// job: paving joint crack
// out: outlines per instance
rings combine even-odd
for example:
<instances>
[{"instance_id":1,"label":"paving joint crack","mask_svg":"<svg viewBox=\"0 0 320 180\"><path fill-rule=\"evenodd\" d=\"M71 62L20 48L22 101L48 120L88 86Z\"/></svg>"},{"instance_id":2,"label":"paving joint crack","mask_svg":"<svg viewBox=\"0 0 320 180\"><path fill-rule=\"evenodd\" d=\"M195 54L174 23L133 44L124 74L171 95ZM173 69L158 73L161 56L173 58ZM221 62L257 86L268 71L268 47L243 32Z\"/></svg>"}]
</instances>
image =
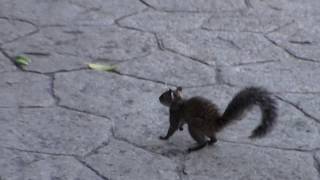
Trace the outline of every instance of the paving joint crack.
<instances>
[{"instance_id":1,"label":"paving joint crack","mask_svg":"<svg viewBox=\"0 0 320 180\"><path fill-rule=\"evenodd\" d=\"M320 119L315 118L315 117L308 113L302 108L294 103L281 97L277 95L276 98L292 106L301 112L302 112L302 114L309 118L313 120L317 123L320 123Z\"/></svg>"},{"instance_id":2,"label":"paving joint crack","mask_svg":"<svg viewBox=\"0 0 320 180\"><path fill-rule=\"evenodd\" d=\"M278 31L295 23L296 23L295 20L292 20L288 22L281 25L277 27L272 30L268 31L265 33L264 34L265 37L267 35Z\"/></svg>"},{"instance_id":3,"label":"paving joint crack","mask_svg":"<svg viewBox=\"0 0 320 180\"><path fill-rule=\"evenodd\" d=\"M249 9L253 8L252 4L250 0L244 0L244 2L247 8Z\"/></svg>"},{"instance_id":4,"label":"paving joint crack","mask_svg":"<svg viewBox=\"0 0 320 180\"><path fill-rule=\"evenodd\" d=\"M136 79L141 80L152 82L158 84L164 85L168 85L176 87L178 87L178 85L176 85L162 81L158 80L150 79L143 77L138 76L130 74L123 73L119 72L113 72L118 75L132 78Z\"/></svg>"},{"instance_id":5,"label":"paving joint crack","mask_svg":"<svg viewBox=\"0 0 320 180\"><path fill-rule=\"evenodd\" d=\"M289 55L289 56L294 58L295 59L302 61L317 63L320 63L320 61L314 60L316 59L307 58L299 56L287 48L282 46L267 36L265 35L262 37L266 37L264 38L266 39L272 44L281 49Z\"/></svg>"},{"instance_id":6,"label":"paving joint crack","mask_svg":"<svg viewBox=\"0 0 320 180\"><path fill-rule=\"evenodd\" d=\"M32 106L33 105L20 106L20 105L16 107L19 109L35 109L48 108L52 106L42 106L38 105ZM0 107L1 108L13 108L11 107Z\"/></svg>"},{"instance_id":7,"label":"paving joint crack","mask_svg":"<svg viewBox=\"0 0 320 180\"><path fill-rule=\"evenodd\" d=\"M38 154L48 155L55 156L66 156L71 157L78 156L74 154L60 153L44 152L43 151L31 150L22 149L14 147L12 147L0 146L0 148L8 149L9 150L13 150L21 152L29 153Z\"/></svg>"},{"instance_id":8,"label":"paving joint crack","mask_svg":"<svg viewBox=\"0 0 320 180\"><path fill-rule=\"evenodd\" d=\"M280 8L269 4L266 6L269 7L269 8L277 11L281 11L284 10Z\"/></svg>"},{"instance_id":9,"label":"paving joint crack","mask_svg":"<svg viewBox=\"0 0 320 180\"><path fill-rule=\"evenodd\" d=\"M85 167L92 171L93 172L98 176L104 180L112 180L110 179L109 178L105 176L101 173L86 162L83 160L82 160L78 157L74 157L75 159L76 160Z\"/></svg>"},{"instance_id":10,"label":"paving joint crack","mask_svg":"<svg viewBox=\"0 0 320 180\"><path fill-rule=\"evenodd\" d=\"M144 0L138 0L147 7L151 9L159 12L172 13L184 13L197 14L201 13L204 14L204 13L208 14L213 12L214 11L210 11L204 10L205 11L193 10L171 10L163 9L155 7L152 5L148 3Z\"/></svg>"},{"instance_id":11,"label":"paving joint crack","mask_svg":"<svg viewBox=\"0 0 320 180\"><path fill-rule=\"evenodd\" d=\"M302 57L303 56L299 56L287 48L283 48L284 51L288 53L287 54L291 55L290 56L295 58L296 59L309 62L320 63L320 61L314 59Z\"/></svg>"},{"instance_id":12,"label":"paving joint crack","mask_svg":"<svg viewBox=\"0 0 320 180\"><path fill-rule=\"evenodd\" d=\"M317 159L315 154L313 155L314 161L314 167L318 173L318 176L320 180L320 163L318 159Z\"/></svg>"},{"instance_id":13,"label":"paving joint crack","mask_svg":"<svg viewBox=\"0 0 320 180\"><path fill-rule=\"evenodd\" d=\"M89 111L83 110L78 109L74 108L64 105L58 104L57 106L64 109L72 111L86 114L94 116L101 118L102 118L106 119L111 120L108 116L97 114L94 113Z\"/></svg>"},{"instance_id":14,"label":"paving joint crack","mask_svg":"<svg viewBox=\"0 0 320 180\"><path fill-rule=\"evenodd\" d=\"M0 19L4 19L10 21L14 20L17 21L24 22L30 24L35 27L37 27L39 26L35 23L31 21L24 19L15 17L11 17L1 16Z\"/></svg>"},{"instance_id":15,"label":"paving joint crack","mask_svg":"<svg viewBox=\"0 0 320 180\"><path fill-rule=\"evenodd\" d=\"M126 29L133 30L145 33L150 33L150 32L142 30L142 29L132 27L123 25L119 22L122 21L122 20L135 15L145 12L149 10L149 8L145 8L147 9L142 9L144 10L134 12L127 15L125 15L121 17L114 20L114 24L120 28Z\"/></svg>"},{"instance_id":16,"label":"paving joint crack","mask_svg":"<svg viewBox=\"0 0 320 180\"><path fill-rule=\"evenodd\" d=\"M55 105L58 105L60 102L60 97L56 95L55 90L55 79L56 81L55 76L55 75L54 73L51 77L50 86L50 93L53 98L55 102Z\"/></svg>"},{"instance_id":17,"label":"paving joint crack","mask_svg":"<svg viewBox=\"0 0 320 180\"><path fill-rule=\"evenodd\" d=\"M155 38L156 44L159 50L164 51L170 52L176 54L177 54L191 60L195 62L200 63L207 66L212 67L210 64L202 60L184 54L176 51L172 49L165 47L164 43L163 42L159 37L156 32L153 32L147 31L137 28L129 26L125 26L120 24L120 21L125 18L129 17L136 14L140 13L141 12L136 12L129 15L128 15L124 17L118 18L120 19L115 20L115 24L119 27L125 29L133 30L135 31L152 34ZM146 11L147 10L143 10L142 12Z\"/></svg>"},{"instance_id":18,"label":"paving joint crack","mask_svg":"<svg viewBox=\"0 0 320 180\"><path fill-rule=\"evenodd\" d=\"M129 59L119 60L114 60L113 63L110 64L117 65L129 62L139 61L143 61L143 58L145 58L151 55L153 53L149 52L147 54L140 56L134 57ZM102 61L105 59L101 58L99 59L97 59L93 61L93 63L96 62ZM110 60L109 58L108 60Z\"/></svg>"},{"instance_id":19,"label":"paving joint crack","mask_svg":"<svg viewBox=\"0 0 320 180\"><path fill-rule=\"evenodd\" d=\"M153 33L157 44L158 49L161 51L165 51L166 50L164 44L163 45L163 40L159 37L157 33L155 33L157 32Z\"/></svg>"},{"instance_id":20,"label":"paving joint crack","mask_svg":"<svg viewBox=\"0 0 320 180\"><path fill-rule=\"evenodd\" d=\"M230 44L231 47L238 50L241 50L241 48L232 40L224 38L220 36L217 36L217 40L218 39L227 43Z\"/></svg>"},{"instance_id":21,"label":"paving joint crack","mask_svg":"<svg viewBox=\"0 0 320 180\"><path fill-rule=\"evenodd\" d=\"M255 34L262 35L265 33L258 31L247 31L249 30L245 31L241 30L243 31L238 31L223 29L211 29L207 27L204 27L203 25L199 28L202 30L209 32L223 32L238 33L250 33ZM210 17L209 20L211 19Z\"/></svg>"},{"instance_id":22,"label":"paving joint crack","mask_svg":"<svg viewBox=\"0 0 320 180\"><path fill-rule=\"evenodd\" d=\"M201 85L189 86L181 86L182 88L187 89L197 88L206 87L212 87L221 85L217 83L214 83L210 84Z\"/></svg>"},{"instance_id":23,"label":"paving joint crack","mask_svg":"<svg viewBox=\"0 0 320 180\"><path fill-rule=\"evenodd\" d=\"M281 62L281 61L280 59L276 60L270 59L271 60L266 60L253 62L241 63L231 65L235 67L239 66L243 66L254 65L265 64L272 63Z\"/></svg>"},{"instance_id":24,"label":"paving joint crack","mask_svg":"<svg viewBox=\"0 0 320 180\"><path fill-rule=\"evenodd\" d=\"M27 55L38 56L42 56L47 57L45 56L50 56L50 53L48 52L43 52L29 51L25 51L27 52L22 52Z\"/></svg>"},{"instance_id":25,"label":"paving joint crack","mask_svg":"<svg viewBox=\"0 0 320 180\"><path fill-rule=\"evenodd\" d=\"M99 150L107 146L108 144L109 146L109 140L107 141L105 141L101 143L101 144L94 148L89 152L84 155L83 157L87 157L93 155L93 154L97 154Z\"/></svg>"},{"instance_id":26,"label":"paving joint crack","mask_svg":"<svg viewBox=\"0 0 320 180\"><path fill-rule=\"evenodd\" d=\"M218 138L218 140L222 142L236 144L247 145L252 146L258 148L265 148L277 150L288 151L301 152L306 153L310 153L314 152L317 148L313 149L307 149L291 148L280 147L265 145L260 145L247 142L239 142L238 140L238 142L230 140Z\"/></svg>"},{"instance_id":27,"label":"paving joint crack","mask_svg":"<svg viewBox=\"0 0 320 180\"><path fill-rule=\"evenodd\" d=\"M311 42L306 40L304 41L290 40L289 39L289 43L303 45L310 45L313 43Z\"/></svg>"},{"instance_id":28,"label":"paving joint crack","mask_svg":"<svg viewBox=\"0 0 320 180\"><path fill-rule=\"evenodd\" d=\"M181 56L186 57L186 58L194 61L195 62L200 63L209 67L214 67L208 63L204 61L191 56L189 56L174 50L166 47L164 45L163 47L165 50L175 54L177 54Z\"/></svg>"},{"instance_id":29,"label":"paving joint crack","mask_svg":"<svg viewBox=\"0 0 320 180\"><path fill-rule=\"evenodd\" d=\"M156 37L156 39L158 38L159 40L159 42L157 42L158 47L160 50L169 52L175 54L179 55L193 61L194 62L199 63L206 66L210 67L214 67L214 66L204 61L194 57L187 55L184 54L170 48L165 47L165 46L162 40L158 37Z\"/></svg>"},{"instance_id":30,"label":"paving joint crack","mask_svg":"<svg viewBox=\"0 0 320 180\"><path fill-rule=\"evenodd\" d=\"M0 46L0 51L3 55L4 56L9 59L12 64L18 69L22 71L24 71L21 67L17 65L12 57Z\"/></svg>"},{"instance_id":31,"label":"paving joint crack","mask_svg":"<svg viewBox=\"0 0 320 180\"><path fill-rule=\"evenodd\" d=\"M11 40L7 41L1 44L3 44L10 43L18 40L22 38L24 38L30 36L39 32L40 30L39 26L32 22L24 19L13 17L0 17L0 19L2 19L6 20L10 22L11 21L18 21L23 22L29 24L35 28L36 29L28 33L21 36L19 36Z\"/></svg>"},{"instance_id":32,"label":"paving joint crack","mask_svg":"<svg viewBox=\"0 0 320 180\"><path fill-rule=\"evenodd\" d=\"M150 8L154 10L158 10L157 9L148 3L144 0L140 0L138 1L147 7Z\"/></svg>"}]
</instances>

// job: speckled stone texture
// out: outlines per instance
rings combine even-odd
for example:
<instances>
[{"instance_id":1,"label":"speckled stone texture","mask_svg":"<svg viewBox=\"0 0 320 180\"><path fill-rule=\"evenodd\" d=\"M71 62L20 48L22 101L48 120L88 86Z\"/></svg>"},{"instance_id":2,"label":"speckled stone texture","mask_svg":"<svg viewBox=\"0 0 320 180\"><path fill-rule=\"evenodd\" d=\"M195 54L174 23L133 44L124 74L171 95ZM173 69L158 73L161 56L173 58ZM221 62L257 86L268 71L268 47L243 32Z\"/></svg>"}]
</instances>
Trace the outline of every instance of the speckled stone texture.
<instances>
[{"instance_id":1,"label":"speckled stone texture","mask_svg":"<svg viewBox=\"0 0 320 180\"><path fill-rule=\"evenodd\" d=\"M0 0L0 180L58 180L62 179L83 180L236 180L318 180L320 176L320 103L320 0L314 0L107 0L53 0L49 1L33 0ZM222 113L236 92L246 86L263 86L272 92L279 106L278 121L272 132L261 139L251 140L247 138L260 120L260 110L255 106L240 119L217 134L217 144L189 154L185 150L196 143L188 133L187 126L181 131L176 132L168 141L161 141L158 137L166 134L169 124L168 109L159 103L158 98L162 91L182 85L185 97L203 96L216 103ZM117 72L99 72L88 68L88 63L115 65ZM27 67L17 67L14 62L17 55L27 56L31 61Z\"/></svg>"}]
</instances>

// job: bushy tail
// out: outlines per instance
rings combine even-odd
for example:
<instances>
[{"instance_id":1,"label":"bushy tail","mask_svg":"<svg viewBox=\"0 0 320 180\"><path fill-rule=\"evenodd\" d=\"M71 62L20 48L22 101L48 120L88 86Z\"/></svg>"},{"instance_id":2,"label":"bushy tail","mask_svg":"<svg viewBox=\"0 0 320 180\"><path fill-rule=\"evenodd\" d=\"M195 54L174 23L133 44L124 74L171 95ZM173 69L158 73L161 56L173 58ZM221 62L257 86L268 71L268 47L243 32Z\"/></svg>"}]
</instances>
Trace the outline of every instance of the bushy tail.
<instances>
[{"instance_id":1,"label":"bushy tail","mask_svg":"<svg viewBox=\"0 0 320 180\"><path fill-rule=\"evenodd\" d=\"M262 114L262 119L260 124L254 129L250 138L262 137L269 132L272 128L276 121L277 115L277 105L276 101L272 98L270 93L266 90L262 88L256 87L249 87L242 90L237 94L235 96L232 100L228 105L220 120L219 124L222 128L241 116L246 109L253 105L257 105L260 107Z\"/></svg>"}]
</instances>

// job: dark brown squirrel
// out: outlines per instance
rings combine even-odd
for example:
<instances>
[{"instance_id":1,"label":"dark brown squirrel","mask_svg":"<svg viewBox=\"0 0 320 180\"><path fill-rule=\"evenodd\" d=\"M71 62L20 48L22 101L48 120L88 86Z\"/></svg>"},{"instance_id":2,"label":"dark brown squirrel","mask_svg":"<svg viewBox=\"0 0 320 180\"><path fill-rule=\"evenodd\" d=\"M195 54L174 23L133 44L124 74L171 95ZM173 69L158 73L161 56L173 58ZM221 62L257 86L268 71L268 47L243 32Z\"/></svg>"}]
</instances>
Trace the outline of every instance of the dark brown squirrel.
<instances>
[{"instance_id":1,"label":"dark brown squirrel","mask_svg":"<svg viewBox=\"0 0 320 180\"><path fill-rule=\"evenodd\" d=\"M236 94L228 105L224 113L221 115L216 105L207 99L198 96L187 99L183 98L182 92L182 88L178 87L175 91L170 89L161 94L159 98L160 103L168 107L170 112L169 116L170 126L166 136L160 136L159 139L166 140L172 136L177 129L183 130L183 125L187 122L189 132L191 136L198 144L195 146L188 149L188 152L195 151L201 149L207 145L212 145L217 141L215 134L220 131L225 127L238 118L248 109L253 105L257 105L261 108L262 116L261 123L255 128L249 138L255 138L262 137L270 131L276 122L277 114L277 103L272 97L271 93L260 87L249 87L245 88Z\"/></svg>"}]
</instances>

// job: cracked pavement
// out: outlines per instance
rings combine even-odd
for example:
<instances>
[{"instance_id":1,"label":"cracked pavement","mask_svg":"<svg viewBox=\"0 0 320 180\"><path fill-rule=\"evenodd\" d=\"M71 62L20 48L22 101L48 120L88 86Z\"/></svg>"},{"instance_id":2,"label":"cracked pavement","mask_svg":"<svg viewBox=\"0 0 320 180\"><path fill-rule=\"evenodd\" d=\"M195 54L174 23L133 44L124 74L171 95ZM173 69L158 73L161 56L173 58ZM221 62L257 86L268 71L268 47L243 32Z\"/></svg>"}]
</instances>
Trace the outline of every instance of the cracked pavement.
<instances>
[{"instance_id":1,"label":"cracked pavement","mask_svg":"<svg viewBox=\"0 0 320 180\"><path fill-rule=\"evenodd\" d=\"M320 0L284 0L130 0L60 0L50 1L28 0L0 0L0 175L0 180L44 180L48 179L119 180L127 179L206 180L257 180L261 179L280 180L293 179L316 180L320 179L320 50ZM279 105L279 116L277 126L266 137L252 141L247 137L258 122L261 113L255 107L240 121L233 124L218 134L218 141L215 145L187 155L184 151L194 143L186 130L177 132L167 143L157 138L167 132L168 124L168 110L158 102L158 96L168 87L183 86L186 96L202 95L213 101L223 111L234 94L242 88L249 85L264 86L274 93ZM93 71L87 68L87 63L104 63L117 66L118 73ZM18 55L28 56L32 61L26 68L15 67L14 59Z\"/></svg>"}]
</instances>

